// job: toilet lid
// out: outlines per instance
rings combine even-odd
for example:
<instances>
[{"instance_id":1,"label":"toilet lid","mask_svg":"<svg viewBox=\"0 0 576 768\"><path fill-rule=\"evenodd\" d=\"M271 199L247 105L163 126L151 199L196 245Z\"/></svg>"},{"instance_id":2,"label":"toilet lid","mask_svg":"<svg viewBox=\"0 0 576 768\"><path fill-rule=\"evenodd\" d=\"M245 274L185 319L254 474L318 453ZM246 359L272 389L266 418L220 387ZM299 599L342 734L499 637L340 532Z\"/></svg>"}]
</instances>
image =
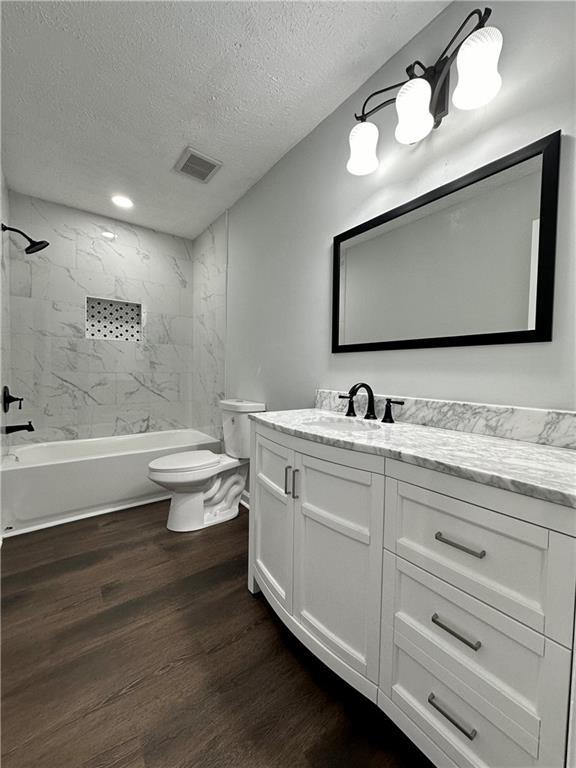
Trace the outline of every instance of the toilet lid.
<instances>
[{"instance_id":1,"label":"toilet lid","mask_svg":"<svg viewBox=\"0 0 576 768\"><path fill-rule=\"evenodd\" d=\"M182 452L161 457L152 461L149 465L150 470L159 470L165 472L172 472L201 469L204 469L218 465L221 460L221 456L208 450L198 450Z\"/></svg>"}]
</instances>

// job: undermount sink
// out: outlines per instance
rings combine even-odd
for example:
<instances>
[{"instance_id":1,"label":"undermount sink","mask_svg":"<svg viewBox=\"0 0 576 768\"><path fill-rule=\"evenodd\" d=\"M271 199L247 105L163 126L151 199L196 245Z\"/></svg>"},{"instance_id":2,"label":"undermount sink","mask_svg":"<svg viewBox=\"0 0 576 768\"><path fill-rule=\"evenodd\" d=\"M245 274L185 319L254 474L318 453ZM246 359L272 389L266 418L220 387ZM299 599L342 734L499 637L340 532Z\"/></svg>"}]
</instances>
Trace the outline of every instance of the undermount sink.
<instances>
[{"instance_id":1,"label":"undermount sink","mask_svg":"<svg viewBox=\"0 0 576 768\"><path fill-rule=\"evenodd\" d=\"M360 420L352 417L341 417L319 416L319 417L307 420L302 422L302 426L322 428L332 431L347 433L363 433L372 432L380 429L380 425L371 421Z\"/></svg>"}]
</instances>

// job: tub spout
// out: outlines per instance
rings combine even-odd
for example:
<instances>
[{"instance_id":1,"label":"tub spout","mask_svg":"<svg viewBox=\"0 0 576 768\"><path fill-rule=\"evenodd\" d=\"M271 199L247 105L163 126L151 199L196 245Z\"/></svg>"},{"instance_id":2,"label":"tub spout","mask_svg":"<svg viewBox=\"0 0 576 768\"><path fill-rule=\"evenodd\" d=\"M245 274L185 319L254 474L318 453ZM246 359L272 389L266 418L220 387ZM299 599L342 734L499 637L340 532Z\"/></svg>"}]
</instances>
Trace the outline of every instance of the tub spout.
<instances>
[{"instance_id":1,"label":"tub spout","mask_svg":"<svg viewBox=\"0 0 576 768\"><path fill-rule=\"evenodd\" d=\"M9 434L14 433L20 431L26 431L31 432L35 430L30 420L27 424L19 425L10 425L2 427L1 431L5 434Z\"/></svg>"}]
</instances>

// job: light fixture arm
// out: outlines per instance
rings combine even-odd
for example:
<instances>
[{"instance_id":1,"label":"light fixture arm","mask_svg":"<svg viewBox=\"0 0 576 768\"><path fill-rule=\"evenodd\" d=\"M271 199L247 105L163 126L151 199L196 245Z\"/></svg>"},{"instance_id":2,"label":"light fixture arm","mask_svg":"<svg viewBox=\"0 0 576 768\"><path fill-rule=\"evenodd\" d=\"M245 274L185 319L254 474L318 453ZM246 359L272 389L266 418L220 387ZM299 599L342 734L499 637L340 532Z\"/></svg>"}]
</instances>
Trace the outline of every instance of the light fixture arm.
<instances>
[{"instance_id":1,"label":"light fixture arm","mask_svg":"<svg viewBox=\"0 0 576 768\"><path fill-rule=\"evenodd\" d=\"M360 122L364 122L369 117L383 108L395 102L395 97L391 99L386 100L370 110L366 113L366 107L369 101L376 96L403 86L409 80L406 80L401 82L376 91L369 95L363 103L361 111L359 115L355 113L355 119Z\"/></svg>"},{"instance_id":2,"label":"light fixture arm","mask_svg":"<svg viewBox=\"0 0 576 768\"><path fill-rule=\"evenodd\" d=\"M432 97L430 105L431 112L435 119L434 127L438 127L448 112L448 97L450 69L464 41L472 34L485 25L492 12L489 7L483 10L475 9L467 16L433 65L428 67L418 60L414 62L406 68L408 79L401 82L373 92L364 101L360 114L354 114L355 119L360 122L365 122L369 117L382 109L395 103L396 97L387 99L371 109L367 111L366 108L371 99L379 95L401 87L410 80L419 77L424 77L430 83L432 90ZM448 52L470 20L476 17L477 21L475 25L458 44L449 55ZM417 66L423 71L421 75L416 74Z\"/></svg>"},{"instance_id":3,"label":"light fixture arm","mask_svg":"<svg viewBox=\"0 0 576 768\"><path fill-rule=\"evenodd\" d=\"M468 32L465 38L461 41L448 58L453 61L457 54L462 44L472 33L485 26L488 19L492 12L492 8L485 8L484 11L476 9L471 12L462 23L447 45L438 58L434 65L435 68L446 56L449 50L469 21L475 16L477 16L478 20L474 28Z\"/></svg>"}]
</instances>

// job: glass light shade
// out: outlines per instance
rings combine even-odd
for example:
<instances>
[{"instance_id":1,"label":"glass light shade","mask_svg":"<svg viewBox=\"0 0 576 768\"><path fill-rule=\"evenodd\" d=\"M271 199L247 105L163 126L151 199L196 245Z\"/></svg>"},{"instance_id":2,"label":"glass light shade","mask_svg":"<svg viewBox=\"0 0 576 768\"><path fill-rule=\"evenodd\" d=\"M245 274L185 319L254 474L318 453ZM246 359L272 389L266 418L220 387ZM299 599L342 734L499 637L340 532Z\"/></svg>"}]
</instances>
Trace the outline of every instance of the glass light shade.
<instances>
[{"instance_id":1,"label":"glass light shade","mask_svg":"<svg viewBox=\"0 0 576 768\"><path fill-rule=\"evenodd\" d=\"M352 129L349 136L350 152L350 156L346 166L349 173L360 176L370 174L378 168L378 159L376 153L379 132L377 127L372 123L365 121L356 124Z\"/></svg>"},{"instance_id":2,"label":"glass light shade","mask_svg":"<svg viewBox=\"0 0 576 768\"><path fill-rule=\"evenodd\" d=\"M404 84L398 93L395 104L398 116L398 122L395 132L396 141L403 144L412 144L421 140L431 132L435 121L430 111L430 102L432 94L430 83L423 78L418 77L410 80Z\"/></svg>"},{"instance_id":3,"label":"glass light shade","mask_svg":"<svg viewBox=\"0 0 576 768\"><path fill-rule=\"evenodd\" d=\"M475 31L465 40L460 49L457 56L458 83L452 97L453 104L459 109L470 110L483 106L491 101L497 94L501 88L502 80L497 68L504 37L496 27L486 27Z\"/></svg>"}]
</instances>

